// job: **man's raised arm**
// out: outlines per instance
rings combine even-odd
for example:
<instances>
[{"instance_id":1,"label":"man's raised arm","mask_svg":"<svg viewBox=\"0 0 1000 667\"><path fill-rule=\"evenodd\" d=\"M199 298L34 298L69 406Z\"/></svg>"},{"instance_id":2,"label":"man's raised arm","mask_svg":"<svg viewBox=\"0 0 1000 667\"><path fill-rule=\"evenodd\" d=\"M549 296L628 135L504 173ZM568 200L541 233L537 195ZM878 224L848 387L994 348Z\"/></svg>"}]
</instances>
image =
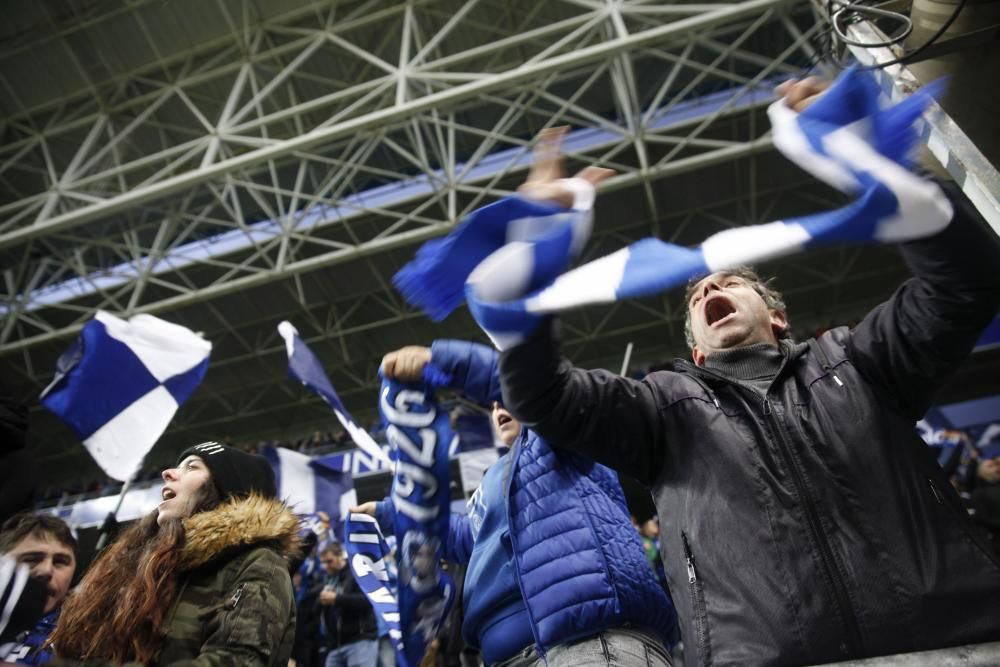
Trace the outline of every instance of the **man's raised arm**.
<instances>
[{"instance_id":1,"label":"man's raised arm","mask_svg":"<svg viewBox=\"0 0 1000 667\"><path fill-rule=\"evenodd\" d=\"M661 409L658 391L648 383L625 378L604 370L585 370L576 368L560 355L553 320L545 320L525 342L501 354L500 369L504 405L519 421L530 427L554 446L577 451L648 484L653 482L652 475L662 469L668 443L662 441Z\"/></svg>"},{"instance_id":2,"label":"man's raised arm","mask_svg":"<svg viewBox=\"0 0 1000 667\"><path fill-rule=\"evenodd\" d=\"M898 402L898 407L915 421L922 417L932 402L934 394L968 355L985 326L997 316L1000 305L1000 240L952 183L942 186L954 204L955 213L952 221L940 234L899 246L915 276L898 289L892 298L875 308L854 330L847 344L848 355L867 379L879 385Z\"/></svg>"}]
</instances>

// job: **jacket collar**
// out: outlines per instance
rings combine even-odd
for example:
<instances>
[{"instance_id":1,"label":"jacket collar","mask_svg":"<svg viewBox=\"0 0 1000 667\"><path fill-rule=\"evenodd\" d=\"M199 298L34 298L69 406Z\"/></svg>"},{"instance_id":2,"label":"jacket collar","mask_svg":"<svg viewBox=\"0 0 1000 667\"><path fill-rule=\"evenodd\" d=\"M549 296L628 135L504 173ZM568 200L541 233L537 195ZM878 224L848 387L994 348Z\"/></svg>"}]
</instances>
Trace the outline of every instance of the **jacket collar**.
<instances>
[{"instance_id":1,"label":"jacket collar","mask_svg":"<svg viewBox=\"0 0 1000 667\"><path fill-rule=\"evenodd\" d=\"M230 499L212 510L201 512L184 519L185 541L180 563L180 570L190 570L205 564L224 554L246 547L267 544L289 560L298 554L300 522L287 506L279 500L253 494L247 497Z\"/></svg>"},{"instance_id":2,"label":"jacket collar","mask_svg":"<svg viewBox=\"0 0 1000 667\"><path fill-rule=\"evenodd\" d=\"M704 381L719 381L729 384L740 384L741 380L719 372L711 368L697 366L687 359L675 358L673 365L673 371L689 374ZM807 342L800 343L787 339L783 339L778 342L778 349L782 357L782 360L773 378L776 379L810 348Z\"/></svg>"}]
</instances>

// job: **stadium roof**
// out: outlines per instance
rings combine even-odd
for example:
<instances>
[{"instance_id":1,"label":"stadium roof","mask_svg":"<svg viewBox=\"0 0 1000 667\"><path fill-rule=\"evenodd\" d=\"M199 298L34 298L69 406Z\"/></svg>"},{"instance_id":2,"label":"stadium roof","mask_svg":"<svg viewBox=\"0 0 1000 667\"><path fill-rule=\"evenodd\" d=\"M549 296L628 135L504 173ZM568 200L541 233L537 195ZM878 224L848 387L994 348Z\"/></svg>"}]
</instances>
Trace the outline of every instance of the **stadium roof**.
<instances>
[{"instance_id":1,"label":"stadium roof","mask_svg":"<svg viewBox=\"0 0 1000 667\"><path fill-rule=\"evenodd\" d=\"M0 351L5 385L32 408L32 438L53 481L99 475L69 431L38 405L37 395L51 379L57 356L98 308L126 317L146 311L201 332L215 344L208 375L149 458L150 465L164 465L186 443L227 436L238 442L294 438L337 427L325 405L288 379L278 321L291 320L326 364L341 398L362 422L375 418L375 372L382 354L399 346L446 337L482 338L464 310L437 325L407 306L391 286L391 278L423 241L444 234L467 212L513 190L525 175L532 137L544 127L569 124L568 167L598 164L618 171L599 197L589 259L650 234L691 246L718 230L836 206L839 197L773 153L764 112L775 82L810 70L830 49L826 23L813 3L767 0L730 3L563 0L347 0L10 1L0 28ZM800 334L856 320L907 274L892 248L836 248L786 260L773 267ZM581 366L619 368L628 342L633 343L632 370L685 354L681 297L675 294L576 312L564 318L565 352ZM982 393L982 371L973 368L950 396Z\"/></svg>"}]
</instances>

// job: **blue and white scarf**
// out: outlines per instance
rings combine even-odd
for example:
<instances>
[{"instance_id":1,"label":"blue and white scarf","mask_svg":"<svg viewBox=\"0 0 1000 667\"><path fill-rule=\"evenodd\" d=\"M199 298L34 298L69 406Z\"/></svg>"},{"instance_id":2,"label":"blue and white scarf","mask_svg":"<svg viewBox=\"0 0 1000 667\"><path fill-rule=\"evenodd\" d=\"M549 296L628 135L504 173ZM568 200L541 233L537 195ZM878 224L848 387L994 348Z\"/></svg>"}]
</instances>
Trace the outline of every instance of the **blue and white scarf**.
<instances>
[{"instance_id":1,"label":"blue and white scarf","mask_svg":"<svg viewBox=\"0 0 1000 667\"><path fill-rule=\"evenodd\" d=\"M449 526L450 486L449 448L451 437L448 413L438 408L431 387L383 380L379 404L395 459L395 473L391 490L394 530L397 541L398 595L393 601L384 559L388 550L377 525L368 515L351 514L346 529L346 543L352 569L359 584L386 625L397 652L397 662L402 667L416 667L442 624L455 597L455 585L440 567Z\"/></svg>"},{"instance_id":2,"label":"blue and white scarf","mask_svg":"<svg viewBox=\"0 0 1000 667\"><path fill-rule=\"evenodd\" d=\"M463 288L473 316L500 350L519 344L536 326L541 316L585 304L604 303L653 294L714 272L773 259L813 247L837 243L899 242L933 235L950 223L953 207L936 184L920 179L909 170L908 157L918 138L913 126L932 97L924 90L889 108L879 108L879 90L866 72L846 70L828 91L805 111L797 114L780 99L769 108L775 146L787 157L825 183L855 197L851 203L837 210L723 231L708 238L698 248L686 248L650 238L566 272L586 240L591 226L588 196L578 194L572 211L514 196L475 211L448 237L425 244L394 279L404 296L434 319L441 319L461 303ZM569 178L566 183L582 191L587 184Z\"/></svg>"},{"instance_id":3,"label":"blue and white scarf","mask_svg":"<svg viewBox=\"0 0 1000 667\"><path fill-rule=\"evenodd\" d=\"M345 543L352 573L359 586L370 602L380 626L386 627L400 666L406 666L397 593L398 589L398 579L388 561L390 550L375 519L367 514L350 513L345 524Z\"/></svg>"}]
</instances>

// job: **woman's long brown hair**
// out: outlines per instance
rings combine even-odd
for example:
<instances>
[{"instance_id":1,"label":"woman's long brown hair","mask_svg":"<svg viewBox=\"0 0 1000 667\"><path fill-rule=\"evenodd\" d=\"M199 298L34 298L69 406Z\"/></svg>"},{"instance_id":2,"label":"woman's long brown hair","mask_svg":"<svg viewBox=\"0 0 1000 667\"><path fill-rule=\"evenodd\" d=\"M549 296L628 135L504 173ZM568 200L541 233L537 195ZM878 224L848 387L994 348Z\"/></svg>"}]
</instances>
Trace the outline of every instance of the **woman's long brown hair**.
<instances>
[{"instance_id":1,"label":"woman's long brown hair","mask_svg":"<svg viewBox=\"0 0 1000 667\"><path fill-rule=\"evenodd\" d=\"M184 528L180 518L167 521L161 526L157 524L158 513L154 511L126 530L92 565L76 590L65 601L56 628L48 642L55 650L57 656L81 660L96 659L118 662L136 661L147 664L156 654L164 638L162 627L166 616L176 600L179 580L177 568L185 542ZM219 504L219 496L210 480L196 492L195 512L211 509Z\"/></svg>"}]
</instances>

